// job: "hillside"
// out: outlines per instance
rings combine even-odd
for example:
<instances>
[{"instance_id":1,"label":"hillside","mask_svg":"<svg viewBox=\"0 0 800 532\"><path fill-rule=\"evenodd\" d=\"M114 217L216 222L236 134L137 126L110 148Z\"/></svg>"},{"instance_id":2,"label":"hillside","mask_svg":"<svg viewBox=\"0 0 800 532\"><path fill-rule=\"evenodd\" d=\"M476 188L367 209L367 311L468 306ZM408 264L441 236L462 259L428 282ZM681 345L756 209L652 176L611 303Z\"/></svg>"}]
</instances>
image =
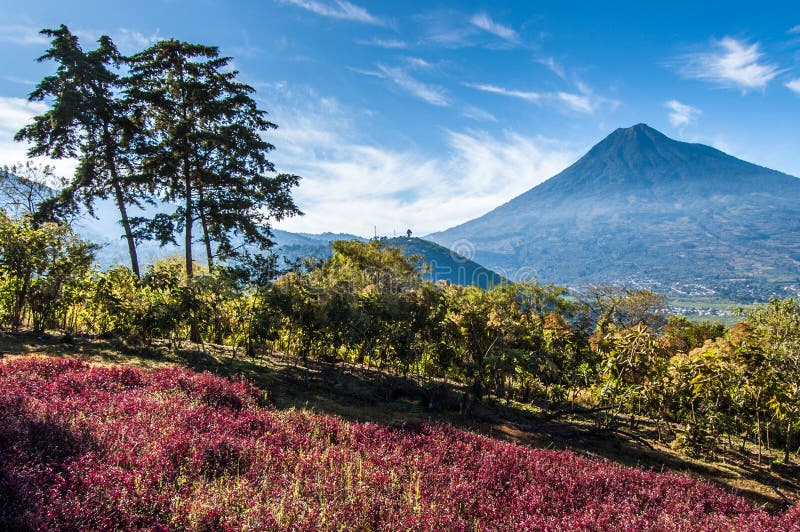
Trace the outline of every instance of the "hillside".
<instances>
[{"instance_id":1,"label":"hillside","mask_svg":"<svg viewBox=\"0 0 800 532\"><path fill-rule=\"evenodd\" d=\"M20 358L0 361L0 503L0 528L9 529L308 529L350 527L361 529L507 529L766 530L792 530L800 526L797 508L775 517L741 498L683 475L642 471L562 451L539 450L510 444L438 424L392 426L346 422L339 418L295 410L281 411L265 405L265 391L245 383L176 368L145 370L116 365L95 368L78 359Z\"/></svg>"},{"instance_id":2,"label":"hillside","mask_svg":"<svg viewBox=\"0 0 800 532\"><path fill-rule=\"evenodd\" d=\"M644 286L675 295L692 295L748 301L797 292L800 281L800 179L746 162L707 146L676 141L641 123L630 128L616 130L566 170L477 219L426 237L447 247L465 239L475 245L477 261L508 277L521 270L544 281L574 285L614 282Z\"/></svg>"},{"instance_id":3,"label":"hillside","mask_svg":"<svg viewBox=\"0 0 800 532\"><path fill-rule=\"evenodd\" d=\"M381 239L388 246L401 248L407 257L414 255L422 257L422 265L425 278L434 282L443 281L461 285L475 285L485 289L499 284L504 280L501 276L469 259L434 242L414 237L396 237ZM308 257L323 259L331 256L330 242L340 239L352 239L365 240L355 236L329 233L316 235L275 231L276 253L287 260L291 261Z\"/></svg>"},{"instance_id":4,"label":"hillside","mask_svg":"<svg viewBox=\"0 0 800 532\"><path fill-rule=\"evenodd\" d=\"M465 257L438 244L424 239L416 238L397 237L384 240L387 245L401 248L406 256L418 255L422 257L425 268L424 278L435 282L444 280L453 284L478 286L485 289L498 285L503 282L503 278L496 273Z\"/></svg>"}]
</instances>

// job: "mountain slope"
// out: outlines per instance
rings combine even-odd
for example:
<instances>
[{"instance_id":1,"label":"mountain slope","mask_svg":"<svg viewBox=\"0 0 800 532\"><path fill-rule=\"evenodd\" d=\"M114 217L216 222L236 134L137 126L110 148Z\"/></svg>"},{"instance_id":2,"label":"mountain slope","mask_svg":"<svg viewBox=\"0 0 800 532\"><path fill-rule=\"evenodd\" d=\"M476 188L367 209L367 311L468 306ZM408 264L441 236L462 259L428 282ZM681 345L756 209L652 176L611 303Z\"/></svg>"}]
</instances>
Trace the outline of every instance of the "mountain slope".
<instances>
[{"instance_id":1,"label":"mountain slope","mask_svg":"<svg viewBox=\"0 0 800 532\"><path fill-rule=\"evenodd\" d=\"M475 260L508 277L535 276L544 281L576 285L603 282L626 282L684 294L693 290L744 300L792 290L800 275L800 179L743 161L708 146L675 141L642 123L630 128L616 130L566 170L481 217L427 238L449 247L467 239L476 250Z\"/></svg>"},{"instance_id":2,"label":"mountain slope","mask_svg":"<svg viewBox=\"0 0 800 532\"><path fill-rule=\"evenodd\" d=\"M422 261L426 268L424 277L433 282L444 280L453 284L478 286L485 289L501 284L504 280L501 276L466 257L428 240L417 238L397 237L384 240L387 245L401 248L407 257L416 255L422 257Z\"/></svg>"},{"instance_id":3,"label":"mountain slope","mask_svg":"<svg viewBox=\"0 0 800 532\"><path fill-rule=\"evenodd\" d=\"M503 277L467 258L436 243L418 238L402 237L381 239L386 245L400 248L406 257L417 256L421 257L426 279L434 282L443 280L454 284L467 285L475 285L485 289L503 283ZM277 244L275 252L289 261L311 257L321 259L329 258L332 253L330 243L335 240L344 239L364 240L363 238L342 234L323 233L319 235L291 233L276 230L275 237Z\"/></svg>"}]
</instances>

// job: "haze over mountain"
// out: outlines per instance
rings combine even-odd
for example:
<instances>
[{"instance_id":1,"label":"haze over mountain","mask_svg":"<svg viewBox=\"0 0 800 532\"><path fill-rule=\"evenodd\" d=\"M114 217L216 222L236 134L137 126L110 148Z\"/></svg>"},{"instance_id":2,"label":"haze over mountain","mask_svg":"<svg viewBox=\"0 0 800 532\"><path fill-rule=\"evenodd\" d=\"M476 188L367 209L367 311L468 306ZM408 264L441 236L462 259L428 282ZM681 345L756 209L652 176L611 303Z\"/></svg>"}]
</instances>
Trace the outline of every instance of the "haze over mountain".
<instances>
[{"instance_id":1,"label":"haze over mountain","mask_svg":"<svg viewBox=\"0 0 800 532\"><path fill-rule=\"evenodd\" d=\"M510 278L535 277L542 281L575 285L612 282L646 286L673 293L729 297L743 301L795 292L800 272L800 179L737 159L709 146L675 141L643 123L614 131L568 169L480 217L426 238L460 251L475 250L469 257Z\"/></svg>"}]
</instances>

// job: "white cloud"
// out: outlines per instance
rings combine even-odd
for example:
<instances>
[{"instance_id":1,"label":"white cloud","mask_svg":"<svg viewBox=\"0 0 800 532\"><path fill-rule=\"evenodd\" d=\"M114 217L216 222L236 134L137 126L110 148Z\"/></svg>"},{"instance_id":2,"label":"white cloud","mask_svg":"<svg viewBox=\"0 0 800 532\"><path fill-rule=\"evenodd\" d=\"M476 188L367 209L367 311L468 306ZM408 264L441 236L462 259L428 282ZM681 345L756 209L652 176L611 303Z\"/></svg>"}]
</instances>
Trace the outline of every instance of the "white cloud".
<instances>
[{"instance_id":1,"label":"white cloud","mask_svg":"<svg viewBox=\"0 0 800 532\"><path fill-rule=\"evenodd\" d=\"M390 49L405 49L409 47L409 45L407 42L395 39L373 39L365 41L357 41L358 44L383 48Z\"/></svg>"},{"instance_id":2,"label":"white cloud","mask_svg":"<svg viewBox=\"0 0 800 532\"><path fill-rule=\"evenodd\" d=\"M503 25L494 21L485 13L474 14L470 19L470 23L475 26L487 32L497 36L509 42L517 42L519 38L517 32L512 28Z\"/></svg>"},{"instance_id":3,"label":"white cloud","mask_svg":"<svg viewBox=\"0 0 800 532\"><path fill-rule=\"evenodd\" d=\"M546 58L537 60L537 62L545 66L552 72L559 77L563 79L567 77L565 69L552 57L548 57Z\"/></svg>"},{"instance_id":4,"label":"white cloud","mask_svg":"<svg viewBox=\"0 0 800 532\"><path fill-rule=\"evenodd\" d=\"M0 165L9 165L26 161L28 145L14 141L14 136L21 128L30 123L33 117L46 111L48 107L44 104L39 102L30 102L24 99L0 96ZM73 159L56 161L43 157L33 159L38 164L48 164L54 167L57 175L69 177L73 175L76 163Z\"/></svg>"},{"instance_id":5,"label":"white cloud","mask_svg":"<svg viewBox=\"0 0 800 532\"><path fill-rule=\"evenodd\" d=\"M497 122L497 118L489 112L471 105L466 105L461 109L461 113L463 116L474 120L488 122Z\"/></svg>"},{"instance_id":6,"label":"white cloud","mask_svg":"<svg viewBox=\"0 0 800 532\"><path fill-rule=\"evenodd\" d=\"M584 94L578 94L563 92L558 92L557 96L559 100L567 105L571 110L584 113L593 113L595 109L595 105L590 97Z\"/></svg>"},{"instance_id":7,"label":"white cloud","mask_svg":"<svg viewBox=\"0 0 800 532\"><path fill-rule=\"evenodd\" d=\"M665 107L670 111L668 115L669 121L674 127L679 128L686 126L696 121L697 117L702 113L702 111L689 105L682 103L677 100L670 100L665 103Z\"/></svg>"},{"instance_id":8,"label":"white cloud","mask_svg":"<svg viewBox=\"0 0 800 532\"><path fill-rule=\"evenodd\" d=\"M314 0L279 0L281 3L293 5L310 11L319 15L337 19L353 21L382 26L386 25L385 21L369 13L366 9L351 3L345 0L335 0L331 3Z\"/></svg>"},{"instance_id":9,"label":"white cloud","mask_svg":"<svg viewBox=\"0 0 800 532\"><path fill-rule=\"evenodd\" d=\"M523 91L508 89L494 85L488 84L480 84L466 83L464 85L480 91L502 95L521 99L538 104L544 96L542 93L530 91Z\"/></svg>"},{"instance_id":10,"label":"white cloud","mask_svg":"<svg viewBox=\"0 0 800 532\"><path fill-rule=\"evenodd\" d=\"M35 45L39 46L47 44L49 42L48 38L39 33L41 28L33 26L16 24L12 25L0 25L0 42L4 42L24 46L31 45Z\"/></svg>"},{"instance_id":11,"label":"white cloud","mask_svg":"<svg viewBox=\"0 0 800 532\"><path fill-rule=\"evenodd\" d=\"M158 31L148 35L135 30L125 28L121 28L111 34L114 42L123 53L130 53L137 52L150 46L158 41L163 40L163 38Z\"/></svg>"},{"instance_id":12,"label":"white cloud","mask_svg":"<svg viewBox=\"0 0 800 532\"><path fill-rule=\"evenodd\" d=\"M799 78L788 81L785 85L788 88L792 91L799 95L800 95L800 78Z\"/></svg>"},{"instance_id":13,"label":"white cloud","mask_svg":"<svg viewBox=\"0 0 800 532\"><path fill-rule=\"evenodd\" d=\"M272 114L281 126L272 140L277 147L273 157L280 171L293 171L304 177L294 196L305 216L278 223L281 229L309 232L334 231L370 236L375 225L381 235L410 228L417 234L426 234L462 223L486 212L552 176L575 160L580 153L568 144L540 137L527 137L508 131L495 135L480 131L444 131L446 148L441 155L432 155L415 148L385 148L372 144L351 121L353 111L307 103L320 100L306 97L304 101L273 109Z\"/></svg>"},{"instance_id":14,"label":"white cloud","mask_svg":"<svg viewBox=\"0 0 800 532\"><path fill-rule=\"evenodd\" d=\"M26 99L9 97L0 97L0 132L5 136L12 136L19 130L30 123L32 117L38 114L45 112L48 108L44 103L38 102L30 102Z\"/></svg>"},{"instance_id":15,"label":"white cloud","mask_svg":"<svg viewBox=\"0 0 800 532\"><path fill-rule=\"evenodd\" d=\"M387 80L393 83L403 90L424 101L432 105L444 107L451 105L446 92L443 88L422 82L411 76L406 69L398 67L391 67L379 64L376 71L371 71L354 68L349 69L353 71L365 75L379 78Z\"/></svg>"},{"instance_id":16,"label":"white cloud","mask_svg":"<svg viewBox=\"0 0 800 532\"><path fill-rule=\"evenodd\" d=\"M480 91L521 99L536 104L554 103L570 111L588 114L592 114L604 103L616 106L616 102L593 94L589 87L582 83L577 83L578 93L574 93L562 91L554 92L546 92L524 91L504 88L497 85L465 83L464 85Z\"/></svg>"},{"instance_id":17,"label":"white cloud","mask_svg":"<svg viewBox=\"0 0 800 532\"><path fill-rule=\"evenodd\" d=\"M421 58L415 57L407 57L403 59L409 66L420 69L431 69L435 67L435 65Z\"/></svg>"},{"instance_id":18,"label":"white cloud","mask_svg":"<svg viewBox=\"0 0 800 532\"><path fill-rule=\"evenodd\" d=\"M69 28L79 39L83 49L91 49L102 34L109 34L116 45L124 53L130 53L138 51L163 38L157 32L148 35L139 31L127 28L120 28L111 32L92 29ZM46 47L50 43L50 39L44 35L40 34L40 30L45 27L20 25L0 25L0 41L20 45L34 45L41 48Z\"/></svg>"},{"instance_id":19,"label":"white cloud","mask_svg":"<svg viewBox=\"0 0 800 532\"><path fill-rule=\"evenodd\" d=\"M791 34L800 33L800 24L799 24L797 25L796 25L787 31Z\"/></svg>"},{"instance_id":20,"label":"white cloud","mask_svg":"<svg viewBox=\"0 0 800 532\"><path fill-rule=\"evenodd\" d=\"M764 55L760 50L759 42L751 44L730 37L726 37L713 43L713 50L704 52L689 54L680 57L677 65L680 73L685 77L708 81L727 88L739 88L744 91L755 89L763 89L782 71L774 64L763 61Z\"/></svg>"}]
</instances>

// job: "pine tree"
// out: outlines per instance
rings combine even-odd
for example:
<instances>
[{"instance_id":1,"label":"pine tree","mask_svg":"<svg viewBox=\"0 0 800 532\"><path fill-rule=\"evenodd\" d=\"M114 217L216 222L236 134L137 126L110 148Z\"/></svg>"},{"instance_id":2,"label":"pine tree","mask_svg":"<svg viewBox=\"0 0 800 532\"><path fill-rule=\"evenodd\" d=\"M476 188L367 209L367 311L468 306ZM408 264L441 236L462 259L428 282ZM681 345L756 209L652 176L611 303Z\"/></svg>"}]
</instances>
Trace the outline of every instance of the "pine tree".
<instances>
[{"instance_id":1,"label":"pine tree","mask_svg":"<svg viewBox=\"0 0 800 532\"><path fill-rule=\"evenodd\" d=\"M47 155L55 159L77 157L79 162L75 175L61 193L41 206L41 214L52 216L74 209L82 202L92 215L94 200L112 197L119 210L121 223L128 246L132 269L138 278L140 274L134 232L128 212L129 205L139 205L146 192L136 178L131 140L135 131L134 124L128 114L128 103L123 93L120 78L113 69L125 61L108 35L100 37L97 49L87 52L82 49L76 36L63 24L58 29L44 29L41 33L51 38L51 47L37 61L55 61L58 65L57 72L43 79L29 97L32 102L53 99L49 110L33 119L33 123L18 131L15 140L32 142L28 156Z\"/></svg>"},{"instance_id":2,"label":"pine tree","mask_svg":"<svg viewBox=\"0 0 800 532\"><path fill-rule=\"evenodd\" d=\"M209 266L213 268L215 258L230 258L239 254L244 244L255 244L264 250L271 245L269 220L300 214L291 197L291 189L300 181L297 176L286 174L273 175L276 169L266 156L274 147L262 138L262 134L276 127L257 106L252 96L254 88L236 81L237 72L228 69L230 58L220 57L218 48L168 40L160 42L131 58L130 76L127 81L132 99L137 102L146 125L145 171L163 192L165 200L179 205L173 214L154 216L149 223L152 234L163 242L174 241L177 233L184 232L185 264L188 278L193 276L192 244L195 224L199 224Z\"/></svg>"}]
</instances>

